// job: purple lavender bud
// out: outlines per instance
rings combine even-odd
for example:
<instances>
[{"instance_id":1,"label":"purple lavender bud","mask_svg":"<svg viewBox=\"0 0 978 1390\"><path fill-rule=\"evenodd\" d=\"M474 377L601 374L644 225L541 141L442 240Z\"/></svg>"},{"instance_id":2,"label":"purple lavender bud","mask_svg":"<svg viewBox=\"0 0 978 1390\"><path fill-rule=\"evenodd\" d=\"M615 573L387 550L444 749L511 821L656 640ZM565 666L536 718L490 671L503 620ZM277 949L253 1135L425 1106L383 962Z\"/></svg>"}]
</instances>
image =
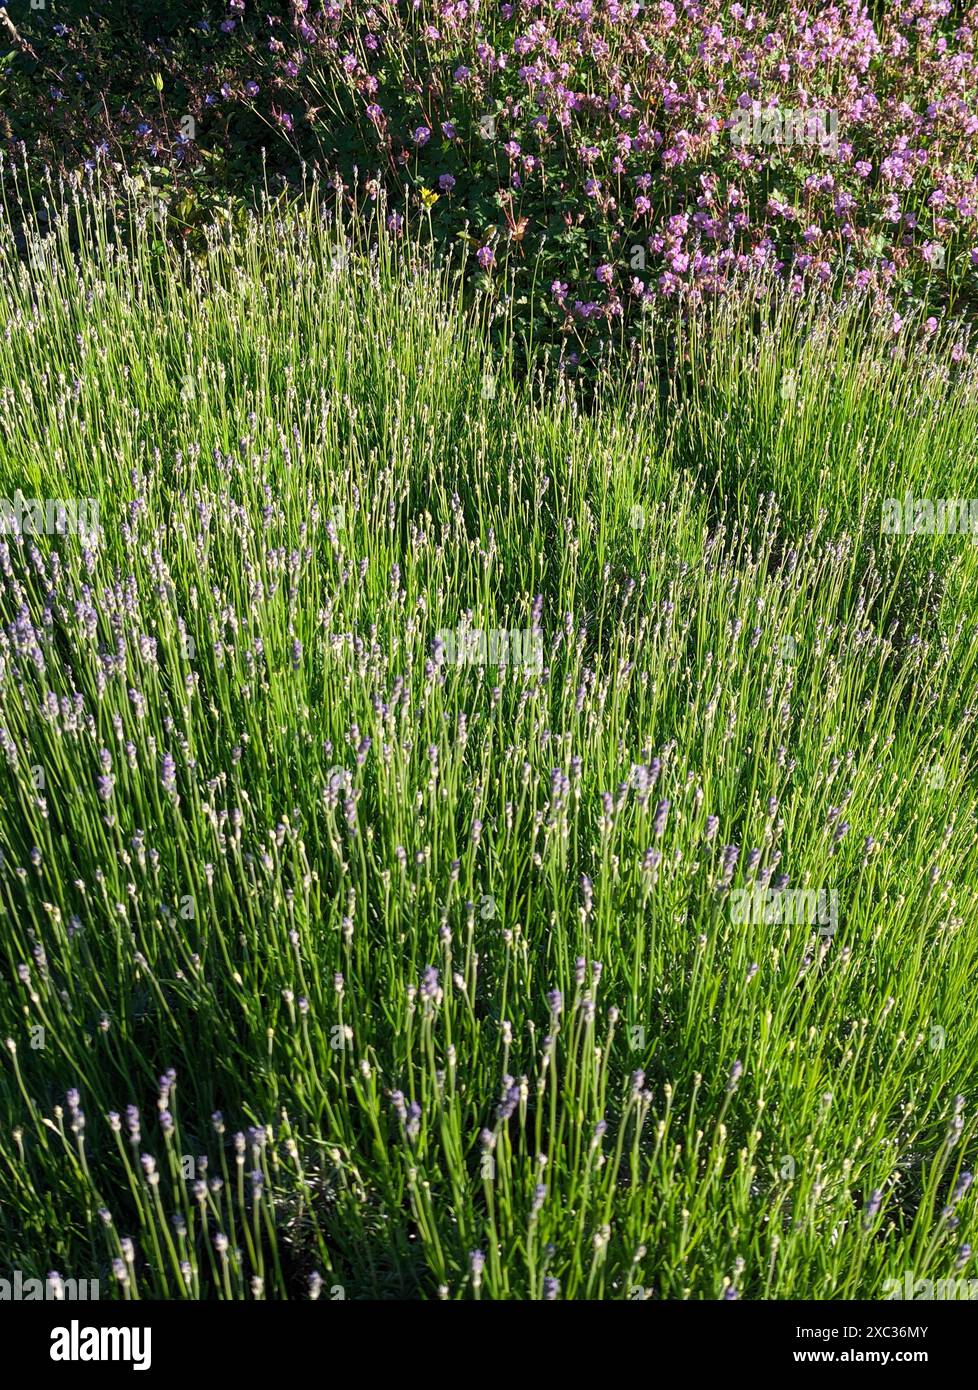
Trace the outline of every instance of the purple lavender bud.
<instances>
[{"instance_id":1,"label":"purple lavender bud","mask_svg":"<svg viewBox=\"0 0 978 1390\"><path fill-rule=\"evenodd\" d=\"M973 1181L973 1174L966 1171L960 1175L952 1196L952 1206L962 1199L969 1189Z\"/></svg>"},{"instance_id":2,"label":"purple lavender bud","mask_svg":"<svg viewBox=\"0 0 978 1390\"><path fill-rule=\"evenodd\" d=\"M728 845L723 848L722 855L722 872L720 881L722 886L728 886L733 878L734 871L739 855L739 848L735 845Z\"/></svg>"},{"instance_id":3,"label":"purple lavender bud","mask_svg":"<svg viewBox=\"0 0 978 1390\"><path fill-rule=\"evenodd\" d=\"M642 868L644 872L651 873L658 868L662 860L661 852L655 849L649 848L644 852L642 863Z\"/></svg>"},{"instance_id":4,"label":"purple lavender bud","mask_svg":"<svg viewBox=\"0 0 978 1390\"><path fill-rule=\"evenodd\" d=\"M170 754L166 754L162 760L161 771L161 780L163 788L166 792L171 793L175 791L176 783L175 777L176 769L175 761Z\"/></svg>"},{"instance_id":5,"label":"purple lavender bud","mask_svg":"<svg viewBox=\"0 0 978 1390\"><path fill-rule=\"evenodd\" d=\"M518 1086L512 1085L507 1091L504 1099L497 1108L498 1119L502 1122L508 1121L515 1111L520 1100L520 1090Z\"/></svg>"}]
</instances>

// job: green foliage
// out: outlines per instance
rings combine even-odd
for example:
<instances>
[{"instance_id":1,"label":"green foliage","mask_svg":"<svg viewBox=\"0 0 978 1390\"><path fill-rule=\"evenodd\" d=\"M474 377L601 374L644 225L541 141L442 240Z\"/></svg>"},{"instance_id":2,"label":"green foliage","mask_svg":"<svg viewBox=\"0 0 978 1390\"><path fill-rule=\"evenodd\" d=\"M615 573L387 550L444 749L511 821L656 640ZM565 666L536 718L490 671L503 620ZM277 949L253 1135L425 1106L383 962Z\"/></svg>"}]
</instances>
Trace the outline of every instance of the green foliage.
<instances>
[{"instance_id":1,"label":"green foliage","mask_svg":"<svg viewBox=\"0 0 978 1390\"><path fill-rule=\"evenodd\" d=\"M556 366L520 375L511 328L502 355L488 352L493 300L461 296L464 268L385 235L386 211L344 233L316 197L207 231L200 253L174 251L134 193L123 216L86 186L44 237L0 245L0 495L96 501L97 526L0 538L0 1029L11 1041L0 1071L0 1241L11 1269L104 1279L104 1295L212 1298L307 1296L402 1298L877 1298L888 1279L968 1276L975 1204L961 1173L974 1156L977 1044L974 538L883 534L887 497L964 497L974 473L976 369L910 319L895 361L891 334L862 312L773 300L767 331L733 299L710 323L653 311L630 364L616 357L597 376L589 406ZM789 912L793 890L836 895L835 923ZM669 337L683 368L660 393L654 348ZM521 634L503 660L470 632ZM753 889L773 891L759 914L736 909Z\"/></svg>"}]
</instances>

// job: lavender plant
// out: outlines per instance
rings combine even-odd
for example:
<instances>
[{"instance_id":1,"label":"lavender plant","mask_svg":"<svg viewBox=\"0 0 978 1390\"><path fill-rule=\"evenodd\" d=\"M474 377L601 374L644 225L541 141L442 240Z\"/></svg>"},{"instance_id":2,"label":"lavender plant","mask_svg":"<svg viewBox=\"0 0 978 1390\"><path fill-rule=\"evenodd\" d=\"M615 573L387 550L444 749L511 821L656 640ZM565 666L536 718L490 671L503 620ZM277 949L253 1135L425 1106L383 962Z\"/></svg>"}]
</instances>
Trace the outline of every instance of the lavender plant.
<instances>
[{"instance_id":1,"label":"lavender plant","mask_svg":"<svg viewBox=\"0 0 978 1390\"><path fill-rule=\"evenodd\" d=\"M11 1268L97 1279L118 1298L714 1299L879 1297L888 1279L970 1276L976 1095L975 554L971 535L886 534L880 520L888 497L966 498L975 475L976 370L945 334L909 317L900 340L852 304L831 310L775 297L759 333L754 292L707 321L653 309L634 364L608 361L586 409L574 382L545 368L525 379L487 346L492 301L465 307L461 264L432 257L421 234L390 243L382 206L372 228L346 229L325 214L319 188L286 213L269 202L241 228L212 227L204 257L155 252L153 211L133 206L131 246L117 241L110 209L91 181L50 204L53 234L31 236L25 262L0 239L0 494L0 970L0 1243ZM652 339L675 333L682 368L662 393L642 375Z\"/></svg>"}]
</instances>

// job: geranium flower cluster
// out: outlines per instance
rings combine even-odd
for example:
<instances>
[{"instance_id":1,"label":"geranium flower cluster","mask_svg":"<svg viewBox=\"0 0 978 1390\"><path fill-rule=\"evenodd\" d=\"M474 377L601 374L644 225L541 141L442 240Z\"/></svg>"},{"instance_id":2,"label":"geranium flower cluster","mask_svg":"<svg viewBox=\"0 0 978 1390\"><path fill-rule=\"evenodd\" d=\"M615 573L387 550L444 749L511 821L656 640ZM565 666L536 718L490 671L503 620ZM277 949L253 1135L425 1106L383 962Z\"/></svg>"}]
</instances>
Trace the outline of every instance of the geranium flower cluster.
<instances>
[{"instance_id":1,"label":"geranium flower cluster","mask_svg":"<svg viewBox=\"0 0 978 1390\"><path fill-rule=\"evenodd\" d=\"M715 292L736 275L769 268L797 291L832 282L892 303L914 293L956 295L973 283L978 256L976 10L954 19L950 0L916 0L884 8L875 21L865 4L756 6L713 0L643 4L603 0L525 0L494 6L474 0L446 0L438 4L324 5L294 4L290 25L273 25L274 82L284 103L299 106L305 90L337 92L364 136L365 153L403 185L435 188L494 255L478 257L486 271L539 250L546 235L553 273L543 280L558 311L578 319L617 317L632 299ZM313 126L327 148L333 134L324 111Z\"/></svg>"},{"instance_id":2,"label":"geranium flower cluster","mask_svg":"<svg viewBox=\"0 0 978 1390\"><path fill-rule=\"evenodd\" d=\"M824 286L864 295L896 325L911 300L966 309L978 285L978 77L975 64L978 6L963 11L948 0L911 0L894 4L731 3L727 0L536 0L382 0L370 6L346 0L265 5L233 0L219 21L192 21L201 61L179 89L193 101L191 136L147 103L132 138L144 156L171 153L182 169L211 158L214 140L263 142L274 165L295 171L303 161L390 200L390 230L402 230L405 195L447 241L468 235L485 287L509 285L515 303L569 332L591 320L607 326L656 297L703 299L746 275L779 278L798 294Z\"/></svg>"}]
</instances>

